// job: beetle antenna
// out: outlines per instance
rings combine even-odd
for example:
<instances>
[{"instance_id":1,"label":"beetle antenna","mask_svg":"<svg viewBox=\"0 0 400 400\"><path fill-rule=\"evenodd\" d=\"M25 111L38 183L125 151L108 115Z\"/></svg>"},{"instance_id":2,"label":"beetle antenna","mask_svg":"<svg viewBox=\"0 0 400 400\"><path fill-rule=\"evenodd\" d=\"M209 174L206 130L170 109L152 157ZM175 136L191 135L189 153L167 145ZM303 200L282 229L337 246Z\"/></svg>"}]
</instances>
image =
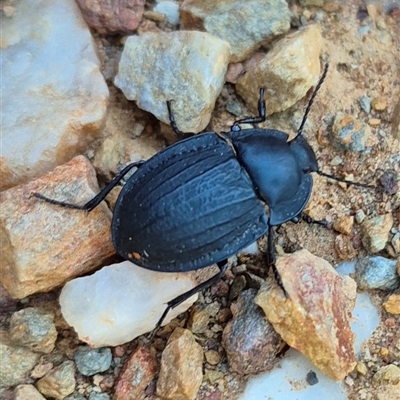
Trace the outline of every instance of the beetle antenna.
<instances>
[{"instance_id":1,"label":"beetle antenna","mask_svg":"<svg viewBox=\"0 0 400 400\"><path fill-rule=\"evenodd\" d=\"M296 136L294 140L299 136L301 135L305 124L309 113L316 96L326 77L329 66L329 63L326 63L324 69L323 73L310 99L304 115Z\"/></svg>"},{"instance_id":2,"label":"beetle antenna","mask_svg":"<svg viewBox=\"0 0 400 400\"><path fill-rule=\"evenodd\" d=\"M350 185L358 186L366 188L374 189L378 189L378 187L373 185L370 185L362 183L346 180L342 178L339 178L329 174L323 172L318 170L319 171L315 171L321 176L322 176L341 182L343 182Z\"/></svg>"}]
</instances>

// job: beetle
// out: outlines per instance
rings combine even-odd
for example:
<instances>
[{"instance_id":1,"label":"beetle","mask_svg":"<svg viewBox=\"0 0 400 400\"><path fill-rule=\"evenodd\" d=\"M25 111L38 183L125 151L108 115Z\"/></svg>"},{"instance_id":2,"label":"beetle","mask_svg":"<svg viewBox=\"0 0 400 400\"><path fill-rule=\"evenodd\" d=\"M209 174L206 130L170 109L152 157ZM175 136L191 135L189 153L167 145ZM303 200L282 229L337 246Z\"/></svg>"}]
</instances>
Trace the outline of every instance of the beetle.
<instances>
[{"instance_id":1,"label":"beetle","mask_svg":"<svg viewBox=\"0 0 400 400\"><path fill-rule=\"evenodd\" d=\"M276 281L286 294L275 265L274 235L273 228L289 221L297 222L301 217L310 223L325 224L304 215L303 211L311 195L313 182L311 172L344 182L365 187L371 186L334 177L319 170L315 153L301 134L315 97L327 74L328 68L326 64L322 75L310 99L296 137L289 141L289 134L276 130L255 128L242 130L239 124L248 123L256 124L265 121L264 89L260 89L257 117L244 118L235 122L228 133L207 132L187 137L164 149L148 160L135 162L127 166L102 190L91 200L82 206L54 200L37 193L33 195L50 203L89 212L94 209L133 167L137 169L123 187L116 202L112 222L112 240L118 254L144 268L164 272L182 272L200 269L216 263L220 269L217 274L189 291L169 301L154 331L160 326L169 311L196 293L208 287L222 277L228 266L227 259L268 233L267 260L268 267L272 267ZM184 135L178 128L168 100L167 105L171 127L178 136ZM264 203L269 207L269 214L265 212Z\"/></svg>"}]
</instances>

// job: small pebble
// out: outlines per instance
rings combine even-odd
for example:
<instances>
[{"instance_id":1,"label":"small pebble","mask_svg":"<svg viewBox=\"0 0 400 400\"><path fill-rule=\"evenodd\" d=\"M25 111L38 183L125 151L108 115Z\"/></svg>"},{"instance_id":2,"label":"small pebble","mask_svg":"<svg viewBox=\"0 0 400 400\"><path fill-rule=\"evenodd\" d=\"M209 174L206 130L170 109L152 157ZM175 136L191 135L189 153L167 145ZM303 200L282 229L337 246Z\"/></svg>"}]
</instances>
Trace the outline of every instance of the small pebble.
<instances>
[{"instance_id":1,"label":"small pebble","mask_svg":"<svg viewBox=\"0 0 400 400\"><path fill-rule=\"evenodd\" d=\"M359 361L356 366L356 370L359 375L365 376L368 372L367 365L366 367L365 363Z\"/></svg>"},{"instance_id":2,"label":"small pebble","mask_svg":"<svg viewBox=\"0 0 400 400\"><path fill-rule=\"evenodd\" d=\"M355 278L360 289L377 289L389 291L397 289L400 285L400 278L396 272L396 260L392 260L378 256L371 256L359 260L356 264L356 273Z\"/></svg>"},{"instance_id":3,"label":"small pebble","mask_svg":"<svg viewBox=\"0 0 400 400\"><path fill-rule=\"evenodd\" d=\"M389 313L391 314L398 315L400 314L400 294L391 294L383 305L384 309Z\"/></svg>"},{"instance_id":4,"label":"small pebble","mask_svg":"<svg viewBox=\"0 0 400 400\"><path fill-rule=\"evenodd\" d=\"M108 348L93 349L87 346L80 346L76 352L74 357L77 368L82 375L87 376L91 376L101 372L105 371L110 368L112 359L111 350Z\"/></svg>"},{"instance_id":5,"label":"small pebble","mask_svg":"<svg viewBox=\"0 0 400 400\"><path fill-rule=\"evenodd\" d=\"M100 393L93 391L92 391L89 396L88 400L110 400L110 396L108 394L104 393Z\"/></svg>"},{"instance_id":6,"label":"small pebble","mask_svg":"<svg viewBox=\"0 0 400 400\"><path fill-rule=\"evenodd\" d=\"M54 316L53 314L37 308L32 307L28 307L13 314L10 321L10 337L15 344L27 347L33 351L46 353L50 353L54 348L57 337L57 332L54 323Z\"/></svg>"},{"instance_id":7,"label":"small pebble","mask_svg":"<svg viewBox=\"0 0 400 400\"><path fill-rule=\"evenodd\" d=\"M207 362L212 365L218 365L221 360L221 356L218 351L212 350L210 350L205 352L205 357Z\"/></svg>"},{"instance_id":8,"label":"small pebble","mask_svg":"<svg viewBox=\"0 0 400 400\"><path fill-rule=\"evenodd\" d=\"M316 385L319 381L317 376L315 372L313 371L309 371L311 372L307 373L306 379L307 383L311 386Z\"/></svg>"},{"instance_id":9,"label":"small pebble","mask_svg":"<svg viewBox=\"0 0 400 400\"><path fill-rule=\"evenodd\" d=\"M372 108L377 111L383 111L386 109L387 105L387 100L382 97L376 97L378 98L374 98L371 103Z\"/></svg>"},{"instance_id":10,"label":"small pebble","mask_svg":"<svg viewBox=\"0 0 400 400\"><path fill-rule=\"evenodd\" d=\"M369 118L368 124L373 127L374 127L378 126L381 122L381 119L375 118L371 118L370 120Z\"/></svg>"},{"instance_id":11,"label":"small pebble","mask_svg":"<svg viewBox=\"0 0 400 400\"><path fill-rule=\"evenodd\" d=\"M371 100L368 96L364 95L359 99L359 104L362 110L369 114L371 110Z\"/></svg>"},{"instance_id":12,"label":"small pebble","mask_svg":"<svg viewBox=\"0 0 400 400\"><path fill-rule=\"evenodd\" d=\"M44 396L54 398L58 400L63 399L74 391L76 382L75 379L75 364L71 361L66 361L53 369L37 382L37 388Z\"/></svg>"},{"instance_id":13,"label":"small pebble","mask_svg":"<svg viewBox=\"0 0 400 400\"><path fill-rule=\"evenodd\" d=\"M385 384L389 384L387 383L394 385L398 384L400 381L400 368L394 364L390 364L382 367L377 371L373 377L373 381L378 383Z\"/></svg>"},{"instance_id":14,"label":"small pebble","mask_svg":"<svg viewBox=\"0 0 400 400\"><path fill-rule=\"evenodd\" d=\"M356 213L355 218L357 222L357 223L361 224L364 220L365 218L365 214L363 210L358 210Z\"/></svg>"}]
</instances>

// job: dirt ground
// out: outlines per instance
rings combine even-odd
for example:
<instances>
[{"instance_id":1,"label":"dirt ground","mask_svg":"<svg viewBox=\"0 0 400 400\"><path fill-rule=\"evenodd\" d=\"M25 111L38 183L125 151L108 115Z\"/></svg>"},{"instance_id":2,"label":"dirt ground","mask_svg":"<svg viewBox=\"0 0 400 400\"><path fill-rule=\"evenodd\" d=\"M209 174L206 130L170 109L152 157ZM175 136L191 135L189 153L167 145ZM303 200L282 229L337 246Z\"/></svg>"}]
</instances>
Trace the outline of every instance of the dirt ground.
<instances>
[{"instance_id":1,"label":"dirt ground","mask_svg":"<svg viewBox=\"0 0 400 400\"><path fill-rule=\"evenodd\" d=\"M300 17L292 22L297 25L301 19L310 22L317 19L322 28L323 42L323 54L331 62L328 76L318 95L310 114L304 135L316 152L320 168L325 172L340 176L352 175L356 181L374 184L385 171L391 170L400 175L400 2L374 1L375 8L367 9L365 0L330 2L338 5L340 12L324 13L324 17L320 18L320 8L295 6ZM147 158L165 146L173 136L170 128L164 125L149 114L139 110L133 102L129 102L111 83L123 45L121 38L96 37L103 66L103 71L108 80L111 95L107 121L103 135L87 153L100 172L100 179L104 182L110 179L118 166L116 162L123 163L130 160L116 160L104 155L100 157L98 151L106 139L115 135L130 138L138 158ZM331 221L346 215L353 215L362 209L367 217L392 212L396 229L400 230L400 210L393 207L393 197L377 191L355 187L347 187L316 175L311 199L307 210L313 218ZM369 367L365 376L353 372L345 381L351 400L362 399L374 399L372 376L381 366L400 361L400 316L388 315L381 306L389 294L376 291L372 297L381 314L381 323L369 342L362 361ZM361 227L356 222L350 240L354 250L339 256L337 249L337 232L302 222L297 224L287 223L277 231L276 242L278 250L290 252L303 248L335 265L343 259L356 259L368 255L361 242ZM331 119L339 112L344 113L370 124L371 130L367 151L361 153L339 150L333 146L330 134ZM227 84L218 100L208 130L226 131L236 118L225 109L228 101L238 101L244 106L231 84ZM294 133L300 122L308 100L304 99L284 112L271 116L260 126ZM226 399L235 399L245 385L247 378L227 373L225 377ZM58 350L71 354L78 344L75 334L58 318L58 325L63 332ZM372 110L368 116L359 106L359 98L364 95L387 102L383 111ZM392 258L399 257L389 245L379 254ZM212 384L206 380L197 399L207 399L205 393ZM262 257L250 257L250 263L262 270ZM199 300L205 302L212 301L212 293L209 289ZM331 164L335 157L339 157L344 161L338 166ZM223 281L232 284L233 276L229 272ZM51 304L55 304L56 294L45 297ZM165 342L158 341L155 345L159 352ZM138 121L144 128L139 136L137 129ZM267 246L262 239L259 243L261 250ZM127 350L135 348L136 342L127 345ZM389 10L389 4L397 4L397 9ZM45 305L43 296L38 302L41 306ZM377 127L371 119L380 119ZM78 384L85 385L85 377ZM361 35L364 30L369 33Z\"/></svg>"}]
</instances>

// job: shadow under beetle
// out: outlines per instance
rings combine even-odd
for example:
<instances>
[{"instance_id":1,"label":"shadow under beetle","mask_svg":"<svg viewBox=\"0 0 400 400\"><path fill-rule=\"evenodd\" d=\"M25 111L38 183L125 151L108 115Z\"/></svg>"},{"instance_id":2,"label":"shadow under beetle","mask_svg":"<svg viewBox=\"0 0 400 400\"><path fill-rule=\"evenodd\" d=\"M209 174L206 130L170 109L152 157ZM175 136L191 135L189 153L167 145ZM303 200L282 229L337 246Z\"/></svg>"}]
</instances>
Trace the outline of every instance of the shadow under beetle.
<instances>
[{"instance_id":1,"label":"shadow under beetle","mask_svg":"<svg viewBox=\"0 0 400 400\"><path fill-rule=\"evenodd\" d=\"M91 200L83 206L58 201L33 193L36 197L57 205L87 211L94 209L131 169L138 168L122 188L115 206L112 223L112 238L116 251L124 258L144 268L164 272L182 272L199 269L217 263L220 271L213 277L187 292L169 301L153 332L158 329L169 311L196 293L210 286L222 277L227 268L227 258L234 255L268 232L267 265L273 268L275 279L286 295L275 265L274 233L272 228L289 221L297 222L301 217L309 223L326 224L322 221L315 221L302 213L312 192L312 172L347 183L364 187L373 186L347 181L322 172L318 168L315 153L302 135L303 128L315 97L326 76L328 68L328 63L311 97L304 116L295 138L289 141L286 133L276 130L254 128L241 130L240 123L257 123L265 121L264 89L260 89L258 105L259 116L237 120L227 133L206 132L183 139L161 151L147 161L134 162L126 167L102 190ZM178 136L184 135L178 128L171 110L171 103L167 102L171 127ZM268 216L262 203L266 203L270 209Z\"/></svg>"}]
</instances>

